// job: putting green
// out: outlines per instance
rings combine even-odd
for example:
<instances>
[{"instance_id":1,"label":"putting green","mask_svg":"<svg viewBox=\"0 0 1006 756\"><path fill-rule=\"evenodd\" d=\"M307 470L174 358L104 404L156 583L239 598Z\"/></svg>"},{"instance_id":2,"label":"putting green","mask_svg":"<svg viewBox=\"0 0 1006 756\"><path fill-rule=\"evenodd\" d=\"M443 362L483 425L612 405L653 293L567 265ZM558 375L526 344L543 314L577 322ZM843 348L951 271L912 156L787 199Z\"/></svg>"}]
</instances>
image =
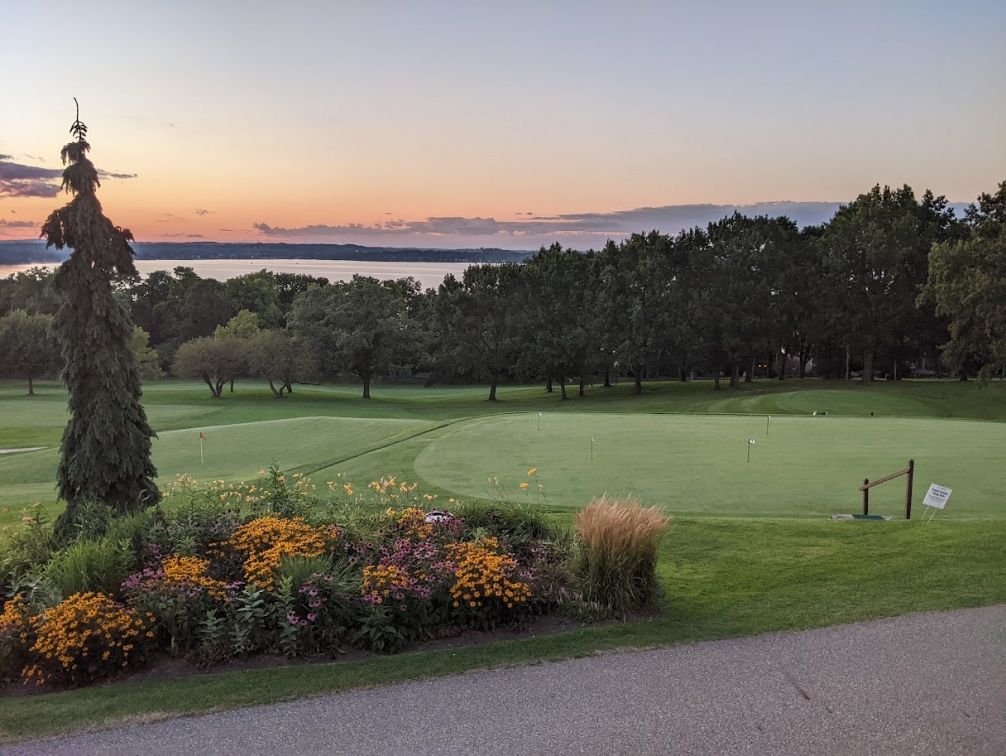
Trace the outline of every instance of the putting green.
<instances>
[{"instance_id":1,"label":"putting green","mask_svg":"<svg viewBox=\"0 0 1006 756\"><path fill-rule=\"evenodd\" d=\"M480 418L458 425L433 440L416 458L415 470L431 484L463 496L487 496L495 487L488 479L497 477L512 499L525 496L518 487L534 466L551 504L578 508L600 494L631 494L676 513L745 516L820 516L861 511L860 486L865 478L876 479L906 467L910 457L917 462L912 511L918 516L926 490L932 481L953 489L952 499L940 518L996 518L1004 516L1006 425L972 421L897 418L777 417L749 416L551 414L542 417L538 431L538 413ZM904 477L871 489L871 513L904 516Z\"/></svg>"},{"instance_id":2,"label":"putting green","mask_svg":"<svg viewBox=\"0 0 1006 756\"><path fill-rule=\"evenodd\" d=\"M394 443L435 424L420 420L309 417L214 426L197 426L188 430L162 432L154 442L153 457L162 486L183 473L199 479L247 480L255 477L258 471L274 463L291 472L300 471L309 474L338 460ZM54 501L58 447L39 451L0 456L0 484L5 506L23 506L37 500ZM200 431L205 435L202 464L200 460Z\"/></svg>"}]
</instances>

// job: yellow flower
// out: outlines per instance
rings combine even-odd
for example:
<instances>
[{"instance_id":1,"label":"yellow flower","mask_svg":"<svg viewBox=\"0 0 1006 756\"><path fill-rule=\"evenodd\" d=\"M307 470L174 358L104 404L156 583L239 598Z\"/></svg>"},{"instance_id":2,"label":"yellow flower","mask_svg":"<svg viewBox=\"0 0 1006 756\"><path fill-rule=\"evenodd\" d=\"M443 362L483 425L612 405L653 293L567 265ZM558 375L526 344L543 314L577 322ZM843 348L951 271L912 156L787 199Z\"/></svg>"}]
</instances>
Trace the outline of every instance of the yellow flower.
<instances>
[{"instance_id":1,"label":"yellow flower","mask_svg":"<svg viewBox=\"0 0 1006 756\"><path fill-rule=\"evenodd\" d=\"M530 476L535 476L537 472L537 468L533 467L528 471L527 475Z\"/></svg>"},{"instance_id":2,"label":"yellow flower","mask_svg":"<svg viewBox=\"0 0 1006 756\"><path fill-rule=\"evenodd\" d=\"M526 490L527 489L529 484L526 482L522 482L518 485L522 490Z\"/></svg>"}]
</instances>

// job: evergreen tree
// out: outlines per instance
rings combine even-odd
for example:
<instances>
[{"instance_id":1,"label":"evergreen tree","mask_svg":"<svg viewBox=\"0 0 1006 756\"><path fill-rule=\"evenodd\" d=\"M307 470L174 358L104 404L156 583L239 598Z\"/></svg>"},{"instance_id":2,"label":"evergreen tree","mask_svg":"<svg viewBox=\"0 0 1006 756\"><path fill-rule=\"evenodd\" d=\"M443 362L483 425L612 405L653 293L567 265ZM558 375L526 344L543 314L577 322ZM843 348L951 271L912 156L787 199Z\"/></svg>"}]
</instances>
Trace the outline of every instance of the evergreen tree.
<instances>
[{"instance_id":1,"label":"evergreen tree","mask_svg":"<svg viewBox=\"0 0 1006 756\"><path fill-rule=\"evenodd\" d=\"M102 501L122 514L156 504L161 497L154 481L156 471L151 460L151 441L154 436L140 401L141 381L136 357L131 347L134 329L125 309L113 294L113 278L136 275L129 231L116 226L104 215L95 193L99 183L97 171L87 156L86 126L79 121L79 115L69 130L76 139L62 148L61 156L64 166L62 188L74 198L47 218L40 233L49 246L72 248L72 254L55 273L54 288L61 303L53 324L64 358L63 378L69 393L69 421L63 433L57 479L58 494L68 505L56 523L57 532L65 538L72 536L83 503Z\"/></svg>"}]
</instances>

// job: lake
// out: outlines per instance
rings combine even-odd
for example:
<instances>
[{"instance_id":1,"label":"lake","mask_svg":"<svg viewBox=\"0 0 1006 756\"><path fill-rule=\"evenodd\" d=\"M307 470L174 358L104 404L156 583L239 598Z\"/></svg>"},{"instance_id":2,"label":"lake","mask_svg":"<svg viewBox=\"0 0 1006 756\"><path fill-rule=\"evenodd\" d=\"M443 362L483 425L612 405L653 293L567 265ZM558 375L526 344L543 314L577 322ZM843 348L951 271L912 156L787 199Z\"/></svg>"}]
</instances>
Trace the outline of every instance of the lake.
<instances>
[{"instance_id":1,"label":"lake","mask_svg":"<svg viewBox=\"0 0 1006 756\"><path fill-rule=\"evenodd\" d=\"M425 288L437 288L449 272L459 279L471 263L447 262L399 262L335 260L283 259L201 259L197 260L136 260L135 264L141 275L146 276L155 270L172 270L178 266L191 267L200 277L225 280L264 269L274 272L294 273L326 278L330 281L348 281L356 274L387 280L412 276ZM0 278L36 266L29 264L19 265L0 265ZM55 265L39 265L50 269Z\"/></svg>"}]
</instances>

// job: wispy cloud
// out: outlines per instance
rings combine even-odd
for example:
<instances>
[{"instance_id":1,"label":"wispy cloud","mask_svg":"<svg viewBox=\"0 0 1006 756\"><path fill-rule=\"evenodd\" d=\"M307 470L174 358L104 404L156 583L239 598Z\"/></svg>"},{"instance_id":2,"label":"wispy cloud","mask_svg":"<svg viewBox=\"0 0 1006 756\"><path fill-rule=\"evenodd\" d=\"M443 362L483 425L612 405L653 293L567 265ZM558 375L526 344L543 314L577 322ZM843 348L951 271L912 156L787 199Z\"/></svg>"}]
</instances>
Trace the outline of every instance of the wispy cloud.
<instances>
[{"instance_id":1,"label":"wispy cloud","mask_svg":"<svg viewBox=\"0 0 1006 756\"><path fill-rule=\"evenodd\" d=\"M0 160L0 196L9 197L36 197L49 198L57 196L61 187L54 181L62 176L62 170L25 165L11 161L9 155L3 155Z\"/></svg>"},{"instance_id":2,"label":"wispy cloud","mask_svg":"<svg viewBox=\"0 0 1006 756\"><path fill-rule=\"evenodd\" d=\"M58 180L62 178L62 170L13 162L10 155L0 155L0 197L26 197L55 198L60 192L60 184ZM98 170L98 176L103 179L125 179L136 178L135 174Z\"/></svg>"},{"instance_id":3,"label":"wispy cloud","mask_svg":"<svg viewBox=\"0 0 1006 756\"><path fill-rule=\"evenodd\" d=\"M133 174L117 172L106 171L98 169L99 178L106 179L129 179L136 178L138 174Z\"/></svg>"},{"instance_id":4,"label":"wispy cloud","mask_svg":"<svg viewBox=\"0 0 1006 756\"><path fill-rule=\"evenodd\" d=\"M9 228L32 228L38 225L34 222L30 221L0 219L0 227Z\"/></svg>"},{"instance_id":5,"label":"wispy cloud","mask_svg":"<svg viewBox=\"0 0 1006 756\"><path fill-rule=\"evenodd\" d=\"M203 215L210 214L214 211L210 211L212 210L201 208L199 208L194 210L194 214L202 216Z\"/></svg>"},{"instance_id":6,"label":"wispy cloud","mask_svg":"<svg viewBox=\"0 0 1006 756\"><path fill-rule=\"evenodd\" d=\"M619 240L634 233L655 230L670 234L696 226L703 226L738 211L747 215L788 216L800 225L811 225L828 221L841 204L837 202L804 202L783 201L746 205L675 205L606 212L571 213L548 216L516 212L516 220L497 220L493 218L449 216L410 221L400 220L384 220L368 224L315 224L289 228L258 222L252 227L264 237L292 240L374 240L383 237L391 243L413 242L442 243L482 241L487 244L532 247L558 240L566 244L584 247L603 245L607 239Z\"/></svg>"}]
</instances>

